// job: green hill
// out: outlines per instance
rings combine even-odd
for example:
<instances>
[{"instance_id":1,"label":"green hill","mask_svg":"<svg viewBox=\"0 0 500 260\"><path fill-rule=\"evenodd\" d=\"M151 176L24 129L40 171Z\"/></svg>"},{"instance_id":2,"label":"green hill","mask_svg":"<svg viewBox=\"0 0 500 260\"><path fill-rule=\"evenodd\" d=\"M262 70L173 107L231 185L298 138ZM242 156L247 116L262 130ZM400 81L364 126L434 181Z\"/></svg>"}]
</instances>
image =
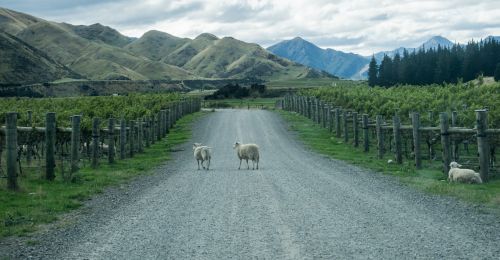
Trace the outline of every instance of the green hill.
<instances>
[{"instance_id":1,"label":"green hill","mask_svg":"<svg viewBox=\"0 0 500 260\"><path fill-rule=\"evenodd\" d=\"M48 82L63 78L79 78L80 76L65 66L55 61L42 52L35 48L34 48L17 38L4 32L0 32L0 82L5 83L15 83L28 84L42 82Z\"/></svg>"},{"instance_id":2,"label":"green hill","mask_svg":"<svg viewBox=\"0 0 500 260\"><path fill-rule=\"evenodd\" d=\"M213 35L206 33L200 35L194 39L180 38L160 31L149 31L138 39L125 36L114 29L97 23L89 26L52 22L0 7L0 31L12 36L24 43L37 53L37 58L31 56L26 52L20 52L17 58L4 59L0 61L1 68L11 68L9 79L13 80L25 78L38 79L66 78L80 75L89 80L158 80L217 79L226 78L239 79L250 78L273 79L319 78L331 76L282 58L270 53L256 44L247 43L230 37L220 39ZM26 60L33 60L47 58L39 66L52 66L45 72L39 69L22 70L17 63L11 64L13 60L21 60L23 55L27 55ZM48 75L30 75L35 73Z\"/></svg>"}]
</instances>

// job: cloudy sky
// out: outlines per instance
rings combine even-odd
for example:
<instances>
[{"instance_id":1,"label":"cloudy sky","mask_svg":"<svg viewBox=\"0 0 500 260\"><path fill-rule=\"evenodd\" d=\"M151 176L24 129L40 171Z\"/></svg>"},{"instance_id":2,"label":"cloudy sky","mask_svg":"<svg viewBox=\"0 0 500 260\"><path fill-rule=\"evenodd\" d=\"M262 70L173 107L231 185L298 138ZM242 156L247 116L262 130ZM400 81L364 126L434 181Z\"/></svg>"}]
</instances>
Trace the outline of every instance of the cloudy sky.
<instances>
[{"instance_id":1,"label":"cloudy sky","mask_svg":"<svg viewBox=\"0 0 500 260\"><path fill-rule=\"evenodd\" d=\"M31 14L49 20L74 24L87 24L99 23L113 27L125 35L139 37L145 32L152 29L163 31L177 36L192 38L206 31L220 37L231 36L244 41L257 43L266 47L283 40L299 36L321 47L368 55L381 50L391 50L401 46L408 47L416 47L434 35L441 35L455 42L465 42L491 35L500 36L500 0L494 0L364 0L192 0L63 0L0 0L0 6Z\"/></svg>"}]
</instances>

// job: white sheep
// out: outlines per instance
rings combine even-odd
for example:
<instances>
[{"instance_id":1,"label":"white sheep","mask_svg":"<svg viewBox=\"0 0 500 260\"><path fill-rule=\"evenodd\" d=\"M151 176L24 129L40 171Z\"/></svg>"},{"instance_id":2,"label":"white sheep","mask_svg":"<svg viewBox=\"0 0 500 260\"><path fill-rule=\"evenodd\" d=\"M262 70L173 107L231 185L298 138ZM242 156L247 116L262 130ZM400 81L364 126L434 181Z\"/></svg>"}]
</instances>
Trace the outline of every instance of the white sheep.
<instances>
[{"instance_id":1,"label":"white sheep","mask_svg":"<svg viewBox=\"0 0 500 260\"><path fill-rule=\"evenodd\" d=\"M193 146L193 151L194 157L197 161L198 165L198 170L200 170L200 162L201 160L201 165L205 170L204 161L207 161L207 165L206 170L210 170L209 169L211 158L211 147L206 146L202 146L202 144L200 143L194 143Z\"/></svg>"},{"instance_id":2,"label":"white sheep","mask_svg":"<svg viewBox=\"0 0 500 260\"><path fill-rule=\"evenodd\" d=\"M475 172L474 170L468 169L463 169L459 168L459 167L463 166L454 161L450 163L450 169L448 175L448 181L452 182L471 183L478 183L478 184L482 183L482 180L479 173Z\"/></svg>"},{"instance_id":3,"label":"white sheep","mask_svg":"<svg viewBox=\"0 0 500 260\"><path fill-rule=\"evenodd\" d=\"M233 147L233 149L236 149L237 155L240 160L239 170L241 167L242 159L246 160L247 164L247 169L249 169L249 167L248 160L252 160L253 166L252 170L253 169L255 169L255 163L256 165L256 169L258 169L259 159L259 147L255 144L243 144L239 142L236 142Z\"/></svg>"}]
</instances>

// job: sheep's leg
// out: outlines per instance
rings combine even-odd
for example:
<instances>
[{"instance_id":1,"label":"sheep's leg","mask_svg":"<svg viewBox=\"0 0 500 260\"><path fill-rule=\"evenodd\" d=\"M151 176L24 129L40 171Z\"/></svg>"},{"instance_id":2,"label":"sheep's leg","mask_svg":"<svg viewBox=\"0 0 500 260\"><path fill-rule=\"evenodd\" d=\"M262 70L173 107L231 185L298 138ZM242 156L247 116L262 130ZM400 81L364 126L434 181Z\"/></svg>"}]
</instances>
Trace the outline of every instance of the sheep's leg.
<instances>
[{"instance_id":1,"label":"sheep's leg","mask_svg":"<svg viewBox=\"0 0 500 260\"><path fill-rule=\"evenodd\" d=\"M256 161L257 166L256 168L258 171L259 167L259 160Z\"/></svg>"},{"instance_id":2,"label":"sheep's leg","mask_svg":"<svg viewBox=\"0 0 500 260\"><path fill-rule=\"evenodd\" d=\"M240 170L242 161L242 159L240 159L240 163L238 169L239 170Z\"/></svg>"},{"instance_id":3,"label":"sheep's leg","mask_svg":"<svg viewBox=\"0 0 500 260\"><path fill-rule=\"evenodd\" d=\"M210 157L207 162L207 170L209 170L210 162Z\"/></svg>"},{"instance_id":4,"label":"sheep's leg","mask_svg":"<svg viewBox=\"0 0 500 260\"><path fill-rule=\"evenodd\" d=\"M197 160L198 166L198 170L200 170L200 164L199 160Z\"/></svg>"},{"instance_id":5,"label":"sheep's leg","mask_svg":"<svg viewBox=\"0 0 500 260\"><path fill-rule=\"evenodd\" d=\"M247 167L248 170L249 168L249 166L248 159L246 159Z\"/></svg>"},{"instance_id":6,"label":"sheep's leg","mask_svg":"<svg viewBox=\"0 0 500 260\"><path fill-rule=\"evenodd\" d=\"M201 161L202 168L205 169L204 162L203 158Z\"/></svg>"}]
</instances>

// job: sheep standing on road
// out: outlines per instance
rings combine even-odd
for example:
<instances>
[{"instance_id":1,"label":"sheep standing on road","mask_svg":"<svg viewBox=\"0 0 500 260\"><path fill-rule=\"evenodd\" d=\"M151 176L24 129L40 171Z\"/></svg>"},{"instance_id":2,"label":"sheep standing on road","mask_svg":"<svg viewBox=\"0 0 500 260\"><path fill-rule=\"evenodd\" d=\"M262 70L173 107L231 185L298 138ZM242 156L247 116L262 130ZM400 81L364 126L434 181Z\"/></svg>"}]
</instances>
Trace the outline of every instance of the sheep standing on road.
<instances>
[{"instance_id":1,"label":"sheep standing on road","mask_svg":"<svg viewBox=\"0 0 500 260\"><path fill-rule=\"evenodd\" d=\"M197 161L198 165L198 170L200 170L200 161L203 168L205 170L204 161L207 161L207 165L206 170L210 170L209 169L211 158L211 154L210 150L211 148L207 146L202 146L202 144L200 143L194 143L193 145L194 157Z\"/></svg>"},{"instance_id":2,"label":"sheep standing on road","mask_svg":"<svg viewBox=\"0 0 500 260\"><path fill-rule=\"evenodd\" d=\"M462 166L456 162L451 162L450 164L450 168L449 172L448 181L452 182L471 183L478 183L478 184L482 183L482 180L479 173L475 172L474 170L468 169L464 169L458 168Z\"/></svg>"},{"instance_id":3,"label":"sheep standing on road","mask_svg":"<svg viewBox=\"0 0 500 260\"><path fill-rule=\"evenodd\" d=\"M247 164L247 169L249 169L249 167L248 160L252 160L253 166L252 170L253 169L255 169L255 163L256 165L256 169L258 169L259 159L259 147L255 144L241 144L240 142L236 142L233 147L233 149L236 149L237 155L240 160L239 170L241 167L242 159L246 160Z\"/></svg>"}]
</instances>

